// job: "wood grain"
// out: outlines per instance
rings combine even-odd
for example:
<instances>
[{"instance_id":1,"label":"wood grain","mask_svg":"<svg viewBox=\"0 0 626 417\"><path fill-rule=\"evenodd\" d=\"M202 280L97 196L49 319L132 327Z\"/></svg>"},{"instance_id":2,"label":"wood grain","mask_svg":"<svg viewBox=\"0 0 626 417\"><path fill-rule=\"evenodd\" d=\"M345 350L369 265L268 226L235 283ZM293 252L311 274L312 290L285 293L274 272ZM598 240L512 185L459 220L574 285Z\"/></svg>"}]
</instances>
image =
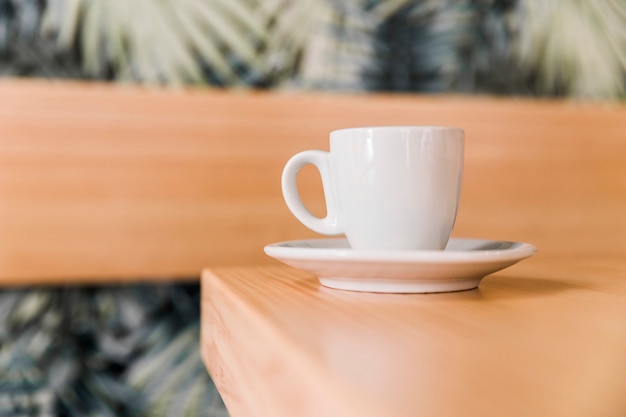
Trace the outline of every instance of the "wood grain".
<instances>
[{"instance_id":1,"label":"wood grain","mask_svg":"<svg viewBox=\"0 0 626 417\"><path fill-rule=\"evenodd\" d=\"M550 416L554 417L623 416L626 406L623 389L626 384L626 259L559 260L543 258L533 258L484 279L478 290L444 294L373 294L348 292L321 287L312 275L286 267L246 267L205 270L202 281L202 356L233 417L282 416L403 417L415 416L514 417Z\"/></svg>"},{"instance_id":2,"label":"wood grain","mask_svg":"<svg viewBox=\"0 0 626 417\"><path fill-rule=\"evenodd\" d=\"M266 243L317 236L294 220L283 202L279 184L281 169L291 155L305 149L328 149L328 133L335 128L366 125L423 124L457 125L466 128L466 168L461 204L454 236L505 239L533 242L542 253L571 257L593 254L623 254L626 243L626 106L479 97L219 91L213 90L149 90L119 85L13 80L0 80L0 283L106 282L127 279L196 278L204 266L271 263L261 250ZM310 171L301 181L305 200L318 212L323 212L323 199L316 175Z\"/></svg>"}]
</instances>

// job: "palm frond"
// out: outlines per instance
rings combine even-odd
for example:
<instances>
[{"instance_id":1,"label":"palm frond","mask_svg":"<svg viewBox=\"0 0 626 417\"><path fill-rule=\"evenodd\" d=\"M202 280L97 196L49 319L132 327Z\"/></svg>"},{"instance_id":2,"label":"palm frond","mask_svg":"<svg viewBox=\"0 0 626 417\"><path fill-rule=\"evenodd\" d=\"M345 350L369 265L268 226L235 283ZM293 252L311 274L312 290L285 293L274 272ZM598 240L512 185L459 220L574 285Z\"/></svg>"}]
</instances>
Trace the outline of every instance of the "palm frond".
<instances>
[{"instance_id":1,"label":"palm frond","mask_svg":"<svg viewBox=\"0 0 626 417\"><path fill-rule=\"evenodd\" d=\"M335 3L332 12L325 15L324 28L316 33L306 49L302 78L317 88L341 88L367 90L434 91L471 91L482 87L481 73L492 68L496 58L488 53L493 41L484 25L486 15L497 16L494 20L501 22L505 20L510 8L498 1L470 2L428 0L424 1L398 0L387 0L373 3L356 1ZM480 64L485 60L490 64Z\"/></svg>"},{"instance_id":2,"label":"palm frond","mask_svg":"<svg viewBox=\"0 0 626 417\"><path fill-rule=\"evenodd\" d=\"M42 33L55 37L60 50L72 49L81 40L80 48L85 72L99 78L109 75L116 79L160 84L207 83L230 86L241 85L271 85L292 74L310 31L315 12L324 3L312 0L282 0L272 1L250 0L217 0L213 1L195 0L138 0L131 2L120 0L53 0L48 5L42 27Z\"/></svg>"},{"instance_id":3,"label":"palm frond","mask_svg":"<svg viewBox=\"0 0 626 417\"><path fill-rule=\"evenodd\" d=\"M617 98L625 95L626 89L626 2L619 0L599 0L590 2L579 0L563 0L546 2L539 0L521 0L518 19L519 41L516 45L516 52L521 63L528 72L535 72L538 80L538 89L545 94L560 94L568 96L594 98Z\"/></svg>"},{"instance_id":4,"label":"palm frond","mask_svg":"<svg viewBox=\"0 0 626 417\"><path fill-rule=\"evenodd\" d=\"M199 289L197 285L174 284L147 285L89 288L36 288L25 290L12 289L0 292L0 312L5 312L0 321L0 415L58 415L77 416L90 415L113 416L179 416L183 415L227 417L226 410L212 381L201 362L199 351Z\"/></svg>"},{"instance_id":5,"label":"palm frond","mask_svg":"<svg viewBox=\"0 0 626 417\"><path fill-rule=\"evenodd\" d=\"M357 0L350 0L341 2L329 1L326 8L317 13L317 20L313 21L314 28L303 49L303 55L301 69L297 79L298 84L307 88L326 89L362 90L369 88L364 85L363 73L378 65L377 36L377 30L390 12L408 2L401 0L391 0L387 2L381 2L375 7L370 7L365 2ZM386 8L383 4L388 2L394 6Z\"/></svg>"},{"instance_id":6,"label":"palm frond","mask_svg":"<svg viewBox=\"0 0 626 417\"><path fill-rule=\"evenodd\" d=\"M292 74L298 64L299 59L314 29L314 24L320 15L324 14L326 7L324 3L317 0L300 0L291 4L287 7L282 7L271 10L265 9L269 19L269 33L267 41L263 48L263 53L257 57L256 64L264 68L265 72L276 74Z\"/></svg>"}]
</instances>

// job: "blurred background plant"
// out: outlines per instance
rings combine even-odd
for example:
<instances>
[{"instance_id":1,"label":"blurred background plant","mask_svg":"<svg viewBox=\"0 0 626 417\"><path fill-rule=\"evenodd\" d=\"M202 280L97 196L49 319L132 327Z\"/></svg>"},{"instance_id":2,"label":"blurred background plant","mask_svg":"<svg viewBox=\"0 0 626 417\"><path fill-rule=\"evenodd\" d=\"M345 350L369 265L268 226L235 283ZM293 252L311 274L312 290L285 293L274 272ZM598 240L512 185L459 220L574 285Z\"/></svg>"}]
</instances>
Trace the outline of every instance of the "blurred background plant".
<instances>
[{"instance_id":1,"label":"blurred background plant","mask_svg":"<svg viewBox=\"0 0 626 417\"><path fill-rule=\"evenodd\" d=\"M0 294L0 416L100 416L104 417L171 416L201 416L226 417L227 413L215 386L202 364L199 353L199 293L197 284L156 285L145 284L121 286L4 289Z\"/></svg>"},{"instance_id":2,"label":"blurred background plant","mask_svg":"<svg viewBox=\"0 0 626 417\"><path fill-rule=\"evenodd\" d=\"M623 100L626 96L626 0L130 0L0 0L0 75L8 76L102 80L162 86L199 86L233 88L270 88L518 95L525 96L550 96L602 100ZM0 415L133 416L227 415L222 402L202 364L198 353L199 289L197 284L154 285L83 288L12 289L0 292Z\"/></svg>"},{"instance_id":3,"label":"blurred background plant","mask_svg":"<svg viewBox=\"0 0 626 417\"><path fill-rule=\"evenodd\" d=\"M299 88L380 91L454 92L517 95L559 96L600 99L623 99L626 93L626 0L271 0L141 0L130 2L123 0L0 0L0 74L9 75L99 79L158 85L202 85L228 87Z\"/></svg>"},{"instance_id":4,"label":"blurred background plant","mask_svg":"<svg viewBox=\"0 0 626 417\"><path fill-rule=\"evenodd\" d=\"M596 1L574 0L522 0L518 8L517 37L514 51L521 67L536 80L535 88L547 94L556 94L576 97L607 98L624 98L626 77L626 0L604 0Z\"/></svg>"}]
</instances>

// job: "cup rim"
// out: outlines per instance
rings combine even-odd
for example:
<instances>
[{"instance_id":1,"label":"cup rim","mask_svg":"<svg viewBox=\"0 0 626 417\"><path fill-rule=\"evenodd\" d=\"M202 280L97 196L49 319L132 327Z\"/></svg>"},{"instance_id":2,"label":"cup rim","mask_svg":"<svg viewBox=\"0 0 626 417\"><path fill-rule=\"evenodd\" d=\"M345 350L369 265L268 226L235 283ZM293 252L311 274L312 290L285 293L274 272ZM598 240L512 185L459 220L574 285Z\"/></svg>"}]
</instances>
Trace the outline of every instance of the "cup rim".
<instances>
[{"instance_id":1,"label":"cup rim","mask_svg":"<svg viewBox=\"0 0 626 417\"><path fill-rule=\"evenodd\" d=\"M438 130L457 131L464 132L464 129L456 126L434 125L381 125L377 126L373 125L374 126L361 126L349 127L332 130L330 134L337 133L348 131L371 130L395 130L399 129L428 130Z\"/></svg>"}]
</instances>

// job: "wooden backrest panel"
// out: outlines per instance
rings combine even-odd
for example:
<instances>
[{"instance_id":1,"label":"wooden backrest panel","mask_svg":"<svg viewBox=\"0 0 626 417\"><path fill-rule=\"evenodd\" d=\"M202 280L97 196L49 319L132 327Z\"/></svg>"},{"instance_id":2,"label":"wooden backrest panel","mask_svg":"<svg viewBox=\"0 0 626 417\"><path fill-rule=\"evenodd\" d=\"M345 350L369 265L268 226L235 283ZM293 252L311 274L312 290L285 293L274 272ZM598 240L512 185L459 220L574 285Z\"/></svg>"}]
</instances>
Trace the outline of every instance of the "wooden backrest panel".
<instances>
[{"instance_id":1,"label":"wooden backrest panel","mask_svg":"<svg viewBox=\"0 0 626 417\"><path fill-rule=\"evenodd\" d=\"M537 245L541 253L557 256L586 256L625 255L626 239L626 106L476 97L420 96L408 95L253 93L248 92L147 90L113 85L4 80L0 82L0 282L87 282L146 278L195 277L205 266L269 263L261 248L269 242L318 236L295 221L283 203L280 188L280 172L290 155L305 149L328 149L328 133L335 128L369 125L414 124L454 125L466 128L466 165L462 198L454 235L528 241ZM317 177L309 172L301 181L305 198L318 212L324 208Z\"/></svg>"}]
</instances>

